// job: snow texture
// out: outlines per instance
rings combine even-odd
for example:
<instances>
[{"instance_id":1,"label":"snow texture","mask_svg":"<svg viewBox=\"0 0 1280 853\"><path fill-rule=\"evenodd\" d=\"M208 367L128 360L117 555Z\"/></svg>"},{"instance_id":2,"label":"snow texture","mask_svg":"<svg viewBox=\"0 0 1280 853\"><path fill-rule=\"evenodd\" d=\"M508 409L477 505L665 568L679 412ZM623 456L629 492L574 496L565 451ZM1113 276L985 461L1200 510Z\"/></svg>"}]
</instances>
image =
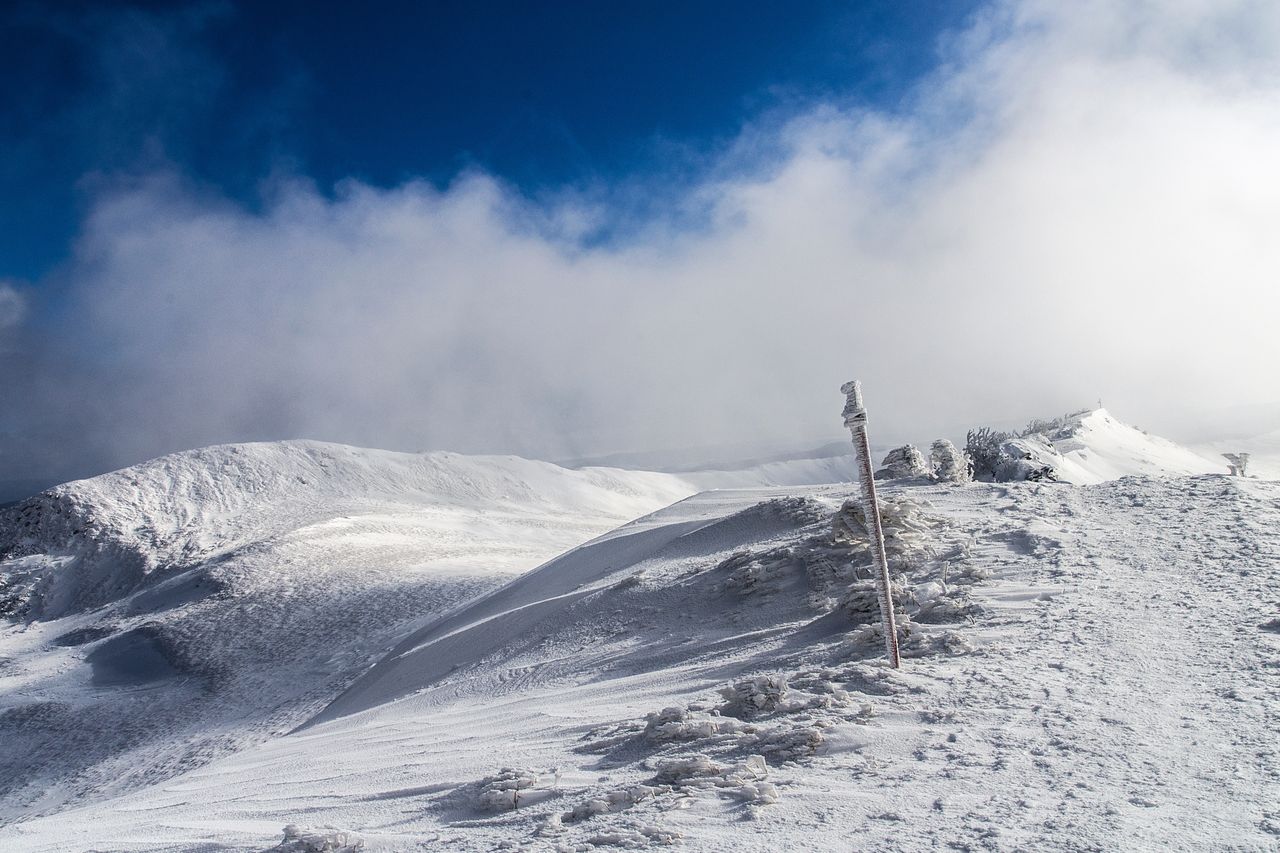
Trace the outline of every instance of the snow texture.
<instances>
[{"instance_id":1,"label":"snow texture","mask_svg":"<svg viewBox=\"0 0 1280 853\"><path fill-rule=\"evenodd\" d=\"M148 464L191 473L150 481L131 469L101 483L69 484L6 515L4 564L13 618L0 634L0 722L5 743L0 848L20 850L499 850L684 849L1273 850L1280 839L1280 751L1275 746L1280 674L1280 482L1222 474L1224 466L1092 412L1045 435L1060 481L958 484L892 480L881 487L904 669L884 666L877 609L865 601L871 561L853 483L724 489L686 498L689 480L623 472L570 472L522 460L410 457L303 443L248 447L264 471L262 502L243 486L254 475L216 448ZM200 470L226 461L236 475L206 477ZM342 470L329 482L311 454ZM628 524L623 517L677 502Z\"/></svg>"}]
</instances>

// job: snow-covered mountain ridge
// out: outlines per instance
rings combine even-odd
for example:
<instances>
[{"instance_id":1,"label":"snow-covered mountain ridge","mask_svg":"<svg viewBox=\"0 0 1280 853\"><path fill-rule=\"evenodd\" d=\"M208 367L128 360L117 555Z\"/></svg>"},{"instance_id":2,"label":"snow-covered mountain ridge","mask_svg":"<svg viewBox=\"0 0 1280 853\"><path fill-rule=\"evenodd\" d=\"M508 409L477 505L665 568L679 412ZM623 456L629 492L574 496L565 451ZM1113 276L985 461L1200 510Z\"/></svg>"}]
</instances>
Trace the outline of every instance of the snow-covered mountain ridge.
<instances>
[{"instance_id":1,"label":"snow-covered mountain ridge","mask_svg":"<svg viewBox=\"0 0 1280 853\"><path fill-rule=\"evenodd\" d=\"M544 555L692 493L691 485L671 475L592 468L575 471L516 457L465 456L449 453L404 454L309 441L214 446L170 455L104 475L61 485L0 512L0 558L10 563L9 608L32 616L52 618L108 603L173 573L277 536L351 515L387 510L454 516L461 537L467 528L508 513L557 518L570 535L550 538ZM19 588L12 560L40 555L57 562L57 571L42 571L29 587ZM426 559L440 559L437 549L423 553Z\"/></svg>"},{"instance_id":2,"label":"snow-covered mountain ridge","mask_svg":"<svg viewBox=\"0 0 1280 853\"><path fill-rule=\"evenodd\" d=\"M1036 432L1011 440L1034 464L1051 467L1059 481L1080 484L1098 483L1127 476L1172 476L1225 472L1226 466L1222 461L1209 458L1169 440L1145 432L1118 420L1105 409L1100 408L1076 413L1043 425L1043 432Z\"/></svg>"},{"instance_id":3,"label":"snow-covered mountain ridge","mask_svg":"<svg viewBox=\"0 0 1280 853\"><path fill-rule=\"evenodd\" d=\"M1057 425L1042 441L1069 483L883 484L900 524L891 525L908 663L899 674L880 667L864 545L836 522L852 484L797 485L841 479L847 459L783 460L741 471L680 474L568 469L509 457L397 454L309 442L209 447L55 489L7 510L0 525L0 569L15 618L0 634L0 845L23 850L265 848L288 823L353 829L372 850L462 849L645 846L677 840L693 849L775 850L793 843L921 849L944 843L993 847L1157 849L1264 849L1280 820L1264 796L1280 782L1267 728L1280 694L1276 683L1280 498L1273 483L1193 473L1223 467L1094 411Z\"/></svg>"},{"instance_id":4,"label":"snow-covered mountain ridge","mask_svg":"<svg viewBox=\"0 0 1280 853\"><path fill-rule=\"evenodd\" d=\"M85 848L262 850L296 823L321 840L347 830L370 850L635 849L678 843L691 850L777 851L791 846L1006 849L1265 850L1280 833L1280 758L1273 746L1280 652L1280 485L1209 474L1182 478L1130 478L1089 486L1042 483L884 486L884 497L903 521L892 528L906 658L901 672L883 667L866 577L866 546L832 528L832 516L854 491L849 484L704 493L605 535L413 631L309 726L241 749L173 779L123 788L115 796L0 827L0 839L33 851Z\"/></svg>"},{"instance_id":5,"label":"snow-covered mountain ridge","mask_svg":"<svg viewBox=\"0 0 1280 853\"><path fill-rule=\"evenodd\" d=\"M404 634L555 555L615 526L692 493L694 486L669 475L597 469L574 471L515 457L467 457L454 454L403 454L300 441L212 447L173 455L45 492L0 513L0 597L13 621L0 635L0 818L60 808L63 803L151 783L305 720Z\"/></svg>"}]
</instances>

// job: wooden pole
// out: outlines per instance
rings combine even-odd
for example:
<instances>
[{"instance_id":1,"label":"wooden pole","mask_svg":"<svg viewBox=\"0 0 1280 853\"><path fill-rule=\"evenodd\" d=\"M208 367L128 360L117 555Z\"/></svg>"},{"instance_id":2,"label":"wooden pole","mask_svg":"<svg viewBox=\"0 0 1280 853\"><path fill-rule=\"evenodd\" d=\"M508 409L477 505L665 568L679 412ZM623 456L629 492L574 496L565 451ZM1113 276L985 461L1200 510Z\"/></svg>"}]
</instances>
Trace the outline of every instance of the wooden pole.
<instances>
[{"instance_id":1,"label":"wooden pole","mask_svg":"<svg viewBox=\"0 0 1280 853\"><path fill-rule=\"evenodd\" d=\"M861 488L863 510L871 543L877 574L879 601L887 655L892 667L900 668L899 646L892 600L887 555L875 487L867 428L867 415L859 382L855 380L844 384L840 390L847 395L843 414L845 426L850 429L857 459Z\"/></svg>"}]
</instances>

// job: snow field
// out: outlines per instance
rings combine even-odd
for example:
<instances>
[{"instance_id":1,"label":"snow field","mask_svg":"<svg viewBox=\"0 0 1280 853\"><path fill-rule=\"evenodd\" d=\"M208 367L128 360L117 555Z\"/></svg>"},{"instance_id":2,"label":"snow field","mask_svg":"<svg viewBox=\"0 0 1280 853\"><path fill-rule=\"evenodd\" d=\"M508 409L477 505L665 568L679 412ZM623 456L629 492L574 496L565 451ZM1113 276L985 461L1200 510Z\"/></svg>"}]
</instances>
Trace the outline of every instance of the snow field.
<instances>
[{"instance_id":1,"label":"snow field","mask_svg":"<svg viewBox=\"0 0 1280 853\"><path fill-rule=\"evenodd\" d=\"M583 514L595 505L630 507L691 486L606 471L614 486L565 480L547 501L508 483L510 465L462 471L468 485L412 501L390 480L339 513L344 488L300 511L289 475L262 477L284 496L271 512L191 510L192 526L150 524L157 557L124 596L102 608L7 628L0 638L0 723L13 750L0 845L22 850L479 850L722 849L1275 850L1280 832L1280 484L1179 469L1222 467L1093 412L1051 444L1092 482L883 486L905 668L883 666L869 556L851 485L732 489L700 494L601 535L523 575L521 562L557 537L590 537ZM84 559L52 536L1 564L21 585ZM107 526L115 509L92 516Z\"/></svg>"}]
</instances>

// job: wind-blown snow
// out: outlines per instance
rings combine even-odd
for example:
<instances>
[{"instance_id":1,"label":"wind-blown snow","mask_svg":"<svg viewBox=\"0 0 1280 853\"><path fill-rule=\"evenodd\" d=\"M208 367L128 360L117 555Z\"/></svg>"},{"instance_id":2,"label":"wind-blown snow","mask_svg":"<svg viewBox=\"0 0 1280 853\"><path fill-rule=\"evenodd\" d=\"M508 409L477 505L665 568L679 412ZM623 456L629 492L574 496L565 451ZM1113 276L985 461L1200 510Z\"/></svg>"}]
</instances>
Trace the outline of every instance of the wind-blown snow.
<instances>
[{"instance_id":1,"label":"wind-blown snow","mask_svg":"<svg viewBox=\"0 0 1280 853\"><path fill-rule=\"evenodd\" d=\"M57 487L0 513L0 601L19 621L0 632L0 818L57 809L64 803L152 783L301 722L405 633L575 544L690 493L692 486L670 475L600 469L573 470L513 457L468 457L444 453L413 455L300 441L212 447L165 457L106 475Z\"/></svg>"},{"instance_id":2,"label":"wind-blown snow","mask_svg":"<svg viewBox=\"0 0 1280 853\"><path fill-rule=\"evenodd\" d=\"M28 615L0 631L0 846L21 850L168 849L296 850L362 842L367 850L589 849L682 843L687 849L769 851L795 846L903 849L1272 849L1280 835L1280 755L1274 747L1280 683L1280 483L1200 473L1225 467L1122 424L1100 410L1080 417L1048 438L1068 483L887 484L883 490L903 629L904 670L883 667L865 540L841 511L853 484L758 486L762 480L812 475L809 462L704 476L728 488L690 496L698 476L564 469L520 459L391 454L306 442L209 448L57 489L10 511L0 532L10 603Z\"/></svg>"}]
</instances>

